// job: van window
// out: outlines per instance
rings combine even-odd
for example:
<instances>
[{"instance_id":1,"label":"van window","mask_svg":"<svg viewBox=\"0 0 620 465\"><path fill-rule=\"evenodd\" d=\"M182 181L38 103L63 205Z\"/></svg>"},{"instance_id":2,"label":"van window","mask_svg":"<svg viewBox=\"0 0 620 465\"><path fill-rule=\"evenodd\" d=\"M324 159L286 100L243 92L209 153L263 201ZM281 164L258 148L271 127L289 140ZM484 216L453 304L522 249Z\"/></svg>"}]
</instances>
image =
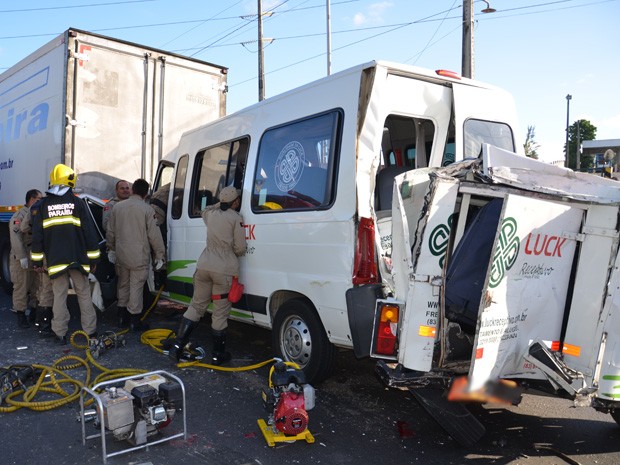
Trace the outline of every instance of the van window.
<instances>
[{"instance_id":1,"label":"van window","mask_svg":"<svg viewBox=\"0 0 620 465\"><path fill-rule=\"evenodd\" d=\"M171 215L173 219L178 219L181 217L184 197L184 189L188 164L188 155L184 155L178 160L176 175L174 183L174 187L171 210Z\"/></svg>"},{"instance_id":2,"label":"van window","mask_svg":"<svg viewBox=\"0 0 620 465\"><path fill-rule=\"evenodd\" d=\"M341 122L341 112L336 110L268 130L263 134L259 147L251 201L252 210L256 212L325 209L331 204L334 192L332 188L337 164L339 134Z\"/></svg>"},{"instance_id":3,"label":"van window","mask_svg":"<svg viewBox=\"0 0 620 465\"><path fill-rule=\"evenodd\" d=\"M506 150L514 152L515 150L513 133L509 125L502 123L472 119L467 119L464 124L464 158L478 158L481 154L482 144L487 143Z\"/></svg>"},{"instance_id":4,"label":"van window","mask_svg":"<svg viewBox=\"0 0 620 465\"><path fill-rule=\"evenodd\" d=\"M191 192L190 208L189 217L198 217L205 207L219 202L219 193L222 188L231 185L241 188L245 163L249 144L248 138L232 141L200 151L196 156L194 164Z\"/></svg>"},{"instance_id":5,"label":"van window","mask_svg":"<svg viewBox=\"0 0 620 465\"><path fill-rule=\"evenodd\" d=\"M435 132L434 122L425 119L395 115L389 115L386 119L384 125L381 148L382 152L381 165L376 174L375 205L375 211L386 211L391 209L394 177L412 169L429 166Z\"/></svg>"},{"instance_id":6,"label":"van window","mask_svg":"<svg viewBox=\"0 0 620 465\"><path fill-rule=\"evenodd\" d=\"M428 166L430 158L435 131L435 127L432 121L423 119L390 114L385 120L382 141L382 162L384 167L397 166L404 170Z\"/></svg>"}]
</instances>

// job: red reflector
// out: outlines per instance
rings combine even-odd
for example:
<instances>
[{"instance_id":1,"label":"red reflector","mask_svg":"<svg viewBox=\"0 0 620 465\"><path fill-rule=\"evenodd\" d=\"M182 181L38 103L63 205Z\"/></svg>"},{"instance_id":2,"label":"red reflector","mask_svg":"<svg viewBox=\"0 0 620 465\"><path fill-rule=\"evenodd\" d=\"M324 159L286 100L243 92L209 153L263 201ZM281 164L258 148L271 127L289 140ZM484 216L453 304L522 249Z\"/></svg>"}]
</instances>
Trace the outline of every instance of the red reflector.
<instances>
[{"instance_id":1,"label":"red reflector","mask_svg":"<svg viewBox=\"0 0 620 465\"><path fill-rule=\"evenodd\" d=\"M354 260L354 267L352 281L354 285L366 284L378 282L377 264L375 255L375 229L372 219L366 218L360 218L358 229L357 241Z\"/></svg>"},{"instance_id":2,"label":"red reflector","mask_svg":"<svg viewBox=\"0 0 620 465\"><path fill-rule=\"evenodd\" d=\"M377 338L376 353L382 355L394 355L395 351L396 343L396 335L393 333L390 322L380 322L377 334Z\"/></svg>"},{"instance_id":3,"label":"red reflector","mask_svg":"<svg viewBox=\"0 0 620 465\"><path fill-rule=\"evenodd\" d=\"M475 357L476 359L480 359L484 356L483 355L484 348L478 348L476 351Z\"/></svg>"},{"instance_id":4,"label":"red reflector","mask_svg":"<svg viewBox=\"0 0 620 465\"><path fill-rule=\"evenodd\" d=\"M560 341L552 341L551 344L551 350L554 351L560 351Z\"/></svg>"}]
</instances>

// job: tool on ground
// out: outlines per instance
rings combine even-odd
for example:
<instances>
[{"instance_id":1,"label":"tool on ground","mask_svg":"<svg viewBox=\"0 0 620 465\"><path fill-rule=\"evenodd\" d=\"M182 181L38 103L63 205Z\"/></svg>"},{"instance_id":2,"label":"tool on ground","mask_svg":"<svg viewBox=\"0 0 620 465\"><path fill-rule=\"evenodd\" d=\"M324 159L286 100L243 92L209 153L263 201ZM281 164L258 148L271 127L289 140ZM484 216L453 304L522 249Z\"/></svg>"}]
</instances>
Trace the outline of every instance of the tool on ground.
<instances>
[{"instance_id":1,"label":"tool on ground","mask_svg":"<svg viewBox=\"0 0 620 465\"><path fill-rule=\"evenodd\" d=\"M126 343L125 337L121 334L116 333L111 331L107 331L107 332L101 335L97 338L93 338L89 340L89 346L92 354L94 358L98 358L104 352L112 348L125 347Z\"/></svg>"},{"instance_id":2,"label":"tool on ground","mask_svg":"<svg viewBox=\"0 0 620 465\"><path fill-rule=\"evenodd\" d=\"M84 446L87 439L101 437L104 463L107 463L107 458L164 442L182 436L187 440L185 390L181 379L162 370L100 383L90 389L86 387L81 388L85 395L80 397L80 417L82 425L82 442ZM106 437L109 431L117 441L127 441L133 446L107 454ZM183 422L183 431L175 434L165 434L168 428L178 414L182 414ZM94 416L93 425L100 430L97 434L86 436L86 422ZM92 396L96 403L95 409L85 410L84 398L88 395Z\"/></svg>"},{"instance_id":3,"label":"tool on ground","mask_svg":"<svg viewBox=\"0 0 620 465\"><path fill-rule=\"evenodd\" d=\"M269 446L274 446L276 442L287 442L299 440L304 440L309 443L314 443L314 438L308 429L309 417L307 412L313 408L315 403L315 391L313 387L305 382L305 374L297 365L289 362L277 361L270 370L268 388L263 388L262 397L265 408L270 412L267 423L263 419L256 420Z\"/></svg>"},{"instance_id":4,"label":"tool on ground","mask_svg":"<svg viewBox=\"0 0 620 465\"><path fill-rule=\"evenodd\" d=\"M25 383L34 377L34 368L29 365L13 365L9 367L0 369L0 404L4 401L7 396L17 389L26 389Z\"/></svg>"}]
</instances>

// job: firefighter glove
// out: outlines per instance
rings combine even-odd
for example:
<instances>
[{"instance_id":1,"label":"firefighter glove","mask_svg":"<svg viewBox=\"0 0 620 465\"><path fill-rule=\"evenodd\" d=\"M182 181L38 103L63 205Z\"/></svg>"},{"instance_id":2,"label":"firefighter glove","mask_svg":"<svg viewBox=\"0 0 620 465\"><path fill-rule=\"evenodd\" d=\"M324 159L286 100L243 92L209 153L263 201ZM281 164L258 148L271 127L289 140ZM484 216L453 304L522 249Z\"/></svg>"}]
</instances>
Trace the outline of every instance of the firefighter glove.
<instances>
[{"instance_id":1,"label":"firefighter glove","mask_svg":"<svg viewBox=\"0 0 620 465\"><path fill-rule=\"evenodd\" d=\"M109 251L107 255L108 256L108 260L111 264L115 264L116 262L116 255L114 251Z\"/></svg>"},{"instance_id":2,"label":"firefighter glove","mask_svg":"<svg viewBox=\"0 0 620 465\"><path fill-rule=\"evenodd\" d=\"M155 262L155 271L158 271L162 269L164 264L164 263L163 259L157 259Z\"/></svg>"},{"instance_id":3,"label":"firefighter glove","mask_svg":"<svg viewBox=\"0 0 620 465\"><path fill-rule=\"evenodd\" d=\"M28 269L29 265L28 258L23 258L21 259L20 260L20 264L22 269Z\"/></svg>"}]
</instances>

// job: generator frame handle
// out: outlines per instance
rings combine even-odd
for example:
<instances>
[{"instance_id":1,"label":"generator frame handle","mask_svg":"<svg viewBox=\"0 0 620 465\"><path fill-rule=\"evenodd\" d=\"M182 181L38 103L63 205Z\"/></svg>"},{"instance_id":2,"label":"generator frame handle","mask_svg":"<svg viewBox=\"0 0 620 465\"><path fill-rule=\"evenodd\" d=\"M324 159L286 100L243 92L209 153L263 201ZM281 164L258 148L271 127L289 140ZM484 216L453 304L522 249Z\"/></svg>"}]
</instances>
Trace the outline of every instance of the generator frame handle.
<instances>
[{"instance_id":1,"label":"generator frame handle","mask_svg":"<svg viewBox=\"0 0 620 465\"><path fill-rule=\"evenodd\" d=\"M183 437L184 440L188 440L186 412L186 395L184 385L180 378L163 370L157 370L151 372L119 378L98 383L91 388L84 386L81 390L92 397L97 402L98 410L103 416L103 403L100 395L95 392L100 388L125 382L125 381L135 379L142 378L153 375L161 375L165 378L174 380L181 386L182 396L183 431L152 442L147 440L145 444L138 445L107 454L105 423L104 418L100 418L100 432L86 437L86 432L84 404L86 395L80 395L80 417L82 433L82 444L86 446L86 440L101 437L103 464L106 465L108 458L145 448L165 442L178 438Z\"/></svg>"}]
</instances>

